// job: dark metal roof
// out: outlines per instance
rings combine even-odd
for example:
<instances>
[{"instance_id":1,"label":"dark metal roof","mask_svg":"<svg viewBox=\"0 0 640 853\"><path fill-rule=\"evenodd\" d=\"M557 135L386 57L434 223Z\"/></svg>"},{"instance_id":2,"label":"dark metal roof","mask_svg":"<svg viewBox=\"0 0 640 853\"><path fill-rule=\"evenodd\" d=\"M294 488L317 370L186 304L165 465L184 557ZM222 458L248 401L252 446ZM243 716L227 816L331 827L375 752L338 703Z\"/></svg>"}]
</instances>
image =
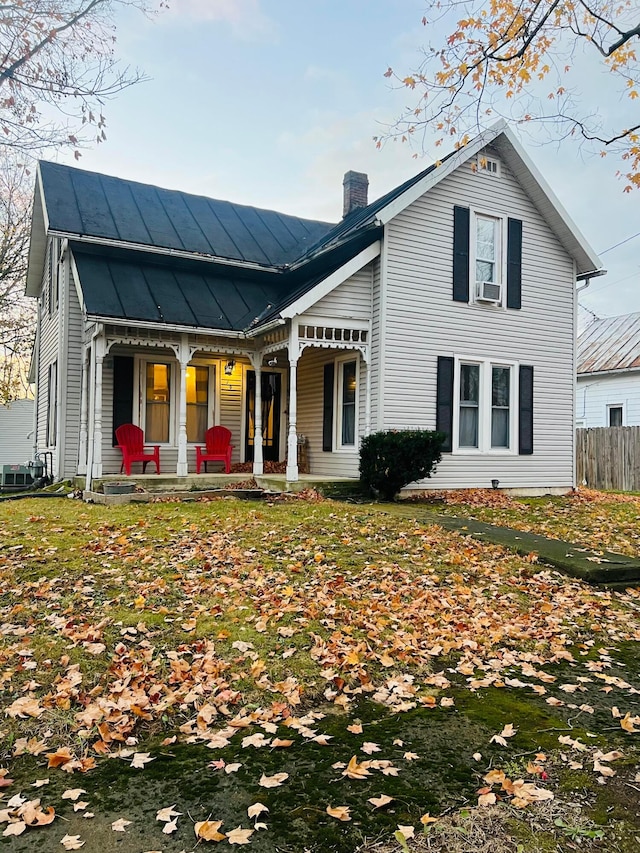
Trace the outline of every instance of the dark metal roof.
<instances>
[{"instance_id":1,"label":"dark metal roof","mask_svg":"<svg viewBox=\"0 0 640 853\"><path fill-rule=\"evenodd\" d=\"M288 265L322 239L334 227L329 223L299 218L271 211L161 188L49 162L40 161L40 172L50 230L73 235L105 238L160 248L177 250L267 266Z\"/></svg>"},{"instance_id":2,"label":"dark metal roof","mask_svg":"<svg viewBox=\"0 0 640 853\"><path fill-rule=\"evenodd\" d=\"M629 369L640 369L640 312L626 315L595 320L589 324L579 336L577 351L578 374L582 374Z\"/></svg>"},{"instance_id":3,"label":"dark metal roof","mask_svg":"<svg viewBox=\"0 0 640 853\"><path fill-rule=\"evenodd\" d=\"M74 241L69 241L88 315L124 320L136 320L209 329L244 331L255 327L257 318L263 323L278 315L280 310L321 281L378 238L380 229L364 229L348 242L340 244L298 268L278 271L250 270L205 260L169 257L148 252Z\"/></svg>"},{"instance_id":4,"label":"dark metal roof","mask_svg":"<svg viewBox=\"0 0 640 853\"><path fill-rule=\"evenodd\" d=\"M248 277L232 267L219 268L205 262L192 262L131 251L125 252L75 243L70 243L87 312L95 316L225 330L242 330L269 305L274 305L281 300L280 275Z\"/></svg>"}]
</instances>

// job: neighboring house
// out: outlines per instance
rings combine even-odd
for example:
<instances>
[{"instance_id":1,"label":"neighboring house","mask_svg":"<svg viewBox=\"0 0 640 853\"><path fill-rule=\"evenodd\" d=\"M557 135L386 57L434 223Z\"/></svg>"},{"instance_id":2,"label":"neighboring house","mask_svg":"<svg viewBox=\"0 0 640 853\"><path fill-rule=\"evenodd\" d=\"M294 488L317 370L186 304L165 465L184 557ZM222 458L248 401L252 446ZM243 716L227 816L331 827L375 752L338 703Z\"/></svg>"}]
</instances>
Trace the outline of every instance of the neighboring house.
<instances>
[{"instance_id":1,"label":"neighboring house","mask_svg":"<svg viewBox=\"0 0 640 853\"><path fill-rule=\"evenodd\" d=\"M33 460L34 448L34 400L23 399L14 401L7 405L0 405L0 465L23 465L28 461Z\"/></svg>"},{"instance_id":2,"label":"neighboring house","mask_svg":"<svg viewBox=\"0 0 640 853\"><path fill-rule=\"evenodd\" d=\"M358 476L359 444L363 434L383 429L438 428L448 437L436 475L421 487L487 487L497 478L502 488L567 489L574 485L574 419L576 282L597 272L599 262L505 123L499 124L371 204L367 204L367 176L349 171L344 182L345 217L336 225L177 192L44 162L37 173L27 293L40 301L36 357L39 448L53 451L56 477L86 474L89 479L120 471L121 458L113 437L116 425L131 421L143 427L147 443L160 443L162 471L182 476L195 471L195 448L207 427L220 423L233 431L233 462L252 460L254 473L262 473L264 460L287 460L287 479L298 480L297 445L304 435L310 472L317 477Z\"/></svg>"},{"instance_id":3,"label":"neighboring house","mask_svg":"<svg viewBox=\"0 0 640 853\"><path fill-rule=\"evenodd\" d=\"M581 427L640 426L640 312L616 317L599 319L593 315L578 337L576 415L576 426Z\"/></svg>"}]
</instances>

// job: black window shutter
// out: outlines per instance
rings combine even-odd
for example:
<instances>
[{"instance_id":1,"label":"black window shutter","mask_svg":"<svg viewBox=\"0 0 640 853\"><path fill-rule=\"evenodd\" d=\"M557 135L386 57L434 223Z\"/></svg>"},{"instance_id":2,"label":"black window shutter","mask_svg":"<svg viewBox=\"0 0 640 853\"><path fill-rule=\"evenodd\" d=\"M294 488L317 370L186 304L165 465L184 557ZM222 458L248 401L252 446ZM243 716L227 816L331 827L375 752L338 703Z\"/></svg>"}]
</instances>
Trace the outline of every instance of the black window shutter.
<instances>
[{"instance_id":1,"label":"black window shutter","mask_svg":"<svg viewBox=\"0 0 640 853\"><path fill-rule=\"evenodd\" d=\"M454 362L453 357L447 357L439 356L437 364L437 387L436 410L436 430L445 434L447 437L442 447L442 452L452 452L453 411Z\"/></svg>"},{"instance_id":2,"label":"black window shutter","mask_svg":"<svg viewBox=\"0 0 640 853\"><path fill-rule=\"evenodd\" d=\"M454 206L453 268L453 301L469 302L469 261L470 229L470 209L465 207Z\"/></svg>"},{"instance_id":3,"label":"black window shutter","mask_svg":"<svg viewBox=\"0 0 640 853\"><path fill-rule=\"evenodd\" d=\"M323 451L332 451L333 447L333 417L334 395L334 363L332 362L324 365L323 407L323 434L322 447Z\"/></svg>"},{"instance_id":4,"label":"black window shutter","mask_svg":"<svg viewBox=\"0 0 640 853\"><path fill-rule=\"evenodd\" d=\"M115 429L124 424L132 423L133 407L133 391L134 361L133 357L115 356L113 360L113 431L112 442L114 447L118 444L115 435Z\"/></svg>"},{"instance_id":5,"label":"black window shutter","mask_svg":"<svg viewBox=\"0 0 640 853\"><path fill-rule=\"evenodd\" d=\"M508 218L507 245L507 308L521 309L521 279L522 257L522 220Z\"/></svg>"},{"instance_id":6,"label":"black window shutter","mask_svg":"<svg viewBox=\"0 0 640 853\"><path fill-rule=\"evenodd\" d=\"M533 366L529 366L521 365L519 369L519 454L524 455L529 455L533 454Z\"/></svg>"}]
</instances>

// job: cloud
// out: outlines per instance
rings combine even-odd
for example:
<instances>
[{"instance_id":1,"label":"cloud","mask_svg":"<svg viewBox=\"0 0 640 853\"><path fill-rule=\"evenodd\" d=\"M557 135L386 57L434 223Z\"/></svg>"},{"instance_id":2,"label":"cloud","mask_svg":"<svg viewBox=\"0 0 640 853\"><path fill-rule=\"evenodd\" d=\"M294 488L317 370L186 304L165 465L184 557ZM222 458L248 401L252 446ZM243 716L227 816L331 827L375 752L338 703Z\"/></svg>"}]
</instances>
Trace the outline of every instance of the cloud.
<instances>
[{"instance_id":1,"label":"cloud","mask_svg":"<svg viewBox=\"0 0 640 853\"><path fill-rule=\"evenodd\" d=\"M275 22L261 9L261 0L172 0L167 18L191 23L196 22L222 22L227 24L236 38L247 41L253 41L271 39L276 35L277 29Z\"/></svg>"}]
</instances>

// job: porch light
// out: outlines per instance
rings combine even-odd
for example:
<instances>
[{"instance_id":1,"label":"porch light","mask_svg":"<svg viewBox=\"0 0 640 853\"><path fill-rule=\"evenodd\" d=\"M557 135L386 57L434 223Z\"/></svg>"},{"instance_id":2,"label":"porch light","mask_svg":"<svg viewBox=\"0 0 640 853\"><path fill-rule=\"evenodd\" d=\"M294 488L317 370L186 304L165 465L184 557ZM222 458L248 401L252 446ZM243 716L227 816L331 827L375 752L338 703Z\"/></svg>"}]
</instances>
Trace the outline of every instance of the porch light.
<instances>
[{"instance_id":1,"label":"porch light","mask_svg":"<svg viewBox=\"0 0 640 853\"><path fill-rule=\"evenodd\" d=\"M227 376L231 376L233 374L235 366L235 360L231 359L226 364L224 368L224 371Z\"/></svg>"}]
</instances>

